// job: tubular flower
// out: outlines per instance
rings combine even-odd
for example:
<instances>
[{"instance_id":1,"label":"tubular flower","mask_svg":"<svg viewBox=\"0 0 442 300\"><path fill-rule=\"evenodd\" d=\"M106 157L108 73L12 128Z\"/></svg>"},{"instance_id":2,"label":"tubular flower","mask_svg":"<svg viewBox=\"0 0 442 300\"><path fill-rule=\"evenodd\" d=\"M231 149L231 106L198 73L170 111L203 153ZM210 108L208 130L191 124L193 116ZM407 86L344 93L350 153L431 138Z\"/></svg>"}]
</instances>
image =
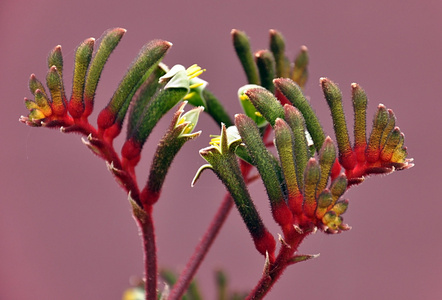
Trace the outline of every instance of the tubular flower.
<instances>
[{"instance_id":1,"label":"tubular flower","mask_svg":"<svg viewBox=\"0 0 442 300\"><path fill-rule=\"evenodd\" d=\"M343 222L342 216L348 205L348 200L341 199L347 188L347 176L343 173L331 179L335 171L333 167L336 160L336 149L330 137L326 137L323 145L316 157L311 156L307 139L305 135L305 129L304 120L300 112L294 107L290 105L284 105L285 119L277 118L274 123L275 143L278 155L274 167L260 168L258 159L251 159L254 163L258 164L257 168L268 190L271 182L266 183L268 175L275 172L280 179L273 185L282 189L281 197L277 212L282 212L281 207L288 207L290 214L285 213L283 218L280 213L274 214L275 221L284 228L290 227L303 232L307 232L317 228L327 233L338 233L351 228ZM251 152L253 146L246 136L250 133L240 131L246 148ZM274 204L275 200L269 197L270 202ZM280 171L277 170L280 165Z\"/></svg>"},{"instance_id":2,"label":"tubular flower","mask_svg":"<svg viewBox=\"0 0 442 300\"><path fill-rule=\"evenodd\" d=\"M407 149L404 145L404 135L396 125L396 118L393 111L380 104L374 118L372 130L368 138L366 136L366 119L367 97L363 89L356 83L351 84L354 113L354 144L351 144L342 104L342 95L337 85L327 78L321 78L320 82L328 105L331 111L338 149L338 156L333 169L332 179L339 174L340 169L343 168L348 179L348 186L360 183L368 176L374 174L388 174L396 170L403 170L413 167L412 159L407 159ZM298 85L290 79L284 78L273 80L277 90L275 94L282 103L290 103L300 110L305 119L306 127L313 139L316 151L322 146L325 136L317 119Z\"/></svg>"},{"instance_id":3,"label":"tubular flower","mask_svg":"<svg viewBox=\"0 0 442 300\"><path fill-rule=\"evenodd\" d=\"M275 143L278 153L286 185L287 203L293 215L293 225L303 230L315 226L328 233L336 233L350 228L343 223L341 215L346 211L342 209L338 210L337 207L341 207L344 202L348 205L348 201L340 200L347 188L347 179L344 173L332 180L330 178L336 157L336 149L330 137L326 138L317 158L309 158L307 139L303 137L304 131L304 120L298 110L292 106L285 104L285 120L277 118L274 126L275 136Z\"/></svg>"},{"instance_id":4,"label":"tubular flower","mask_svg":"<svg viewBox=\"0 0 442 300\"><path fill-rule=\"evenodd\" d=\"M407 159L407 149L404 145L404 135L396 125L396 118L392 110L386 108L383 104L379 104L377 112L374 117L372 130L368 138L366 136L366 117L367 97L364 90L356 83L351 84L352 92L352 99L354 111L354 143L353 147L351 146L347 130L345 126L345 117L342 108L342 95L336 84L326 78L321 78L320 81L325 97L330 107L332 115L339 151L339 162L345 170L345 172L349 180L349 185L361 183L368 176L372 174L388 174L396 170L403 170L413 167L412 159Z\"/></svg>"},{"instance_id":5,"label":"tubular flower","mask_svg":"<svg viewBox=\"0 0 442 300\"><path fill-rule=\"evenodd\" d=\"M144 204L151 205L158 200L168 171L175 157L187 141L194 139L200 135L202 131L193 132L198 121L199 115L205 109L202 107L196 107L187 112L184 113L184 108L188 101L184 101L179 107L172 119L171 125L159 143L152 162L148 180L146 186L141 193L141 202Z\"/></svg>"},{"instance_id":6,"label":"tubular flower","mask_svg":"<svg viewBox=\"0 0 442 300\"><path fill-rule=\"evenodd\" d=\"M138 101L132 108L128 120L129 121L126 141L123 146L122 151L123 158L133 167L139 162L141 151L143 146L150 135L153 129L161 118L180 101L188 98L192 90L203 85L203 82L192 82L199 79L196 77L205 72L199 66L194 65L186 69L181 65L176 65L164 74L153 74L153 81L158 84L153 88L142 89L141 94L142 101Z\"/></svg>"},{"instance_id":7,"label":"tubular flower","mask_svg":"<svg viewBox=\"0 0 442 300\"><path fill-rule=\"evenodd\" d=\"M210 143L211 146L201 149L199 154L209 163L199 168L191 185L194 185L204 170L209 169L213 171L224 184L227 189L230 193L243 220L254 242L256 249L264 256L270 255L270 259L273 259L276 245L275 240L264 225L262 220L252 201L235 154L235 150L241 142L241 139L236 128L232 126L227 129L222 123L221 135L213 137Z\"/></svg>"},{"instance_id":8,"label":"tubular flower","mask_svg":"<svg viewBox=\"0 0 442 300\"><path fill-rule=\"evenodd\" d=\"M200 154L209 164L201 167L195 176L194 183L204 169L212 169L219 177L230 192L233 198L243 196L252 208L253 203L244 184L232 184L245 181L237 171L233 172L237 167L227 170L226 167L235 165L233 155L256 168L267 192L273 218L283 231L282 245L289 248L296 243L296 236L305 236L316 229L329 233L337 233L351 229L343 220L342 216L346 211L350 202L342 197L350 186L362 182L368 175L381 173L385 174L412 167L412 159L407 159L407 149L404 145L404 135L396 125L396 119L392 111L380 104L373 122L373 128L368 138L366 136L366 114L367 98L364 91L356 83L352 84L352 95L354 111L354 144L350 139L342 103L342 95L336 84L326 78L321 78L320 83L327 103L330 109L336 138L336 147L330 137L326 136L318 117L303 92L304 86L308 78L308 50L304 45L292 64L285 54L285 43L281 34L275 30L270 31L270 50L261 50L253 54L251 50L249 38L244 32L232 29L232 39L235 50L247 78L248 84L238 89L238 96L244 113L235 115L235 127L223 128L221 136L212 137L211 146L200 150ZM252 220L243 212L241 216L254 237ZM276 152L268 149L273 146L267 139L273 129ZM227 180L230 174L237 174L235 180ZM240 212L243 207L236 201ZM234 141L231 148L229 140ZM263 226L259 220L259 227Z\"/></svg>"}]
</instances>

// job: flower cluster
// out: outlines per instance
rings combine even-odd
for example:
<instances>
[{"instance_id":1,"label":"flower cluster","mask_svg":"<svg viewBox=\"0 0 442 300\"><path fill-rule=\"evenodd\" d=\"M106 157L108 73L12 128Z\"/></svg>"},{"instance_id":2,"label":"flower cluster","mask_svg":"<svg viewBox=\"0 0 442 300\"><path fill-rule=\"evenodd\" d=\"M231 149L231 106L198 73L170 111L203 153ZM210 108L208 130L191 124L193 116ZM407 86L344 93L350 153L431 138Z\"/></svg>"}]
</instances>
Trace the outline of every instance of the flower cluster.
<instances>
[{"instance_id":1,"label":"flower cluster","mask_svg":"<svg viewBox=\"0 0 442 300\"><path fill-rule=\"evenodd\" d=\"M188 268L172 293L173 300L180 297L227 216L233 200L252 238L256 248L266 259L263 277L250 295L250 299L262 299L287 266L317 256L296 254L298 247L305 237L318 229L330 235L351 229L342 218L350 202L343 197L347 189L373 174L384 174L413 167L412 160L407 158L407 149L404 145L404 135L396 124L396 118L393 111L380 104L374 118L371 133L367 136L366 123L367 97L363 89L356 83L351 84L354 115L354 143L351 143L343 108L341 91L335 83L326 78L320 78L320 84L331 112L337 145L325 133L303 90L308 78L308 49L303 45L292 64L285 54L285 44L282 35L274 29L270 31L270 49L258 51L252 54L247 36L239 30L232 30L233 45L249 82L238 90L238 97L243 109L232 121L216 97L206 90L207 83L197 77L205 71L196 65L186 68L178 64L170 69L161 62L172 44L162 40L155 40L146 44L132 63L109 102L98 115L96 128L90 124L88 118L93 111L96 88L106 61L126 31L120 27L105 32L97 49L93 38L86 39L76 48L72 90L71 97L67 98L63 81L63 60L60 46L56 46L49 55L46 87L32 74L29 81L29 87L34 99L24 99L29 116L21 116L20 121L30 126L60 128L62 132L76 132L88 137L82 142L106 162L109 170L128 194L135 218L142 232L145 255L146 279L145 295L139 289L126 293L125 298L141 293L150 299L157 299L157 269L155 239L152 214L153 206L159 199L168 170L174 158L186 142L199 136L201 132L194 132L200 113L206 111L221 127L221 135L211 137L210 146L200 150L200 155L208 162L198 170L192 184L193 186L204 170L211 169L224 184L229 193L192 258ZM147 181L143 188L139 188L135 169L141 158L141 151L152 131L162 117L182 100L155 152ZM248 184L258 178L262 180L268 197L273 218L282 230L278 255L275 239L265 225L248 190ZM119 156L112 142L121 132L126 119L127 133ZM183 108L188 103L196 107L186 113Z\"/></svg>"},{"instance_id":2,"label":"flower cluster","mask_svg":"<svg viewBox=\"0 0 442 300\"><path fill-rule=\"evenodd\" d=\"M95 39L90 38L81 43L76 49L72 91L70 99L66 97L63 79L63 59L60 46L55 47L48 57L49 70L46 77L47 92L43 84L32 74L28 85L35 99L30 100L25 98L25 104L29 112L28 116L21 116L20 121L30 126L39 127L59 128L64 133L75 132L84 135L83 142L92 152L106 161L106 165L118 184L127 192L134 216L142 234L145 256L146 276L145 295L150 299L157 299L157 268L155 239L152 216L153 206L159 199L165 178L175 156L186 142L199 136L201 132L194 132L200 113L210 104L211 111L219 104L212 97L205 101L207 94L203 92L207 83L197 77L204 72L197 64L187 68L177 64L170 69L161 62L172 44L163 40L154 40L147 43L132 62L110 100L98 115L96 128L89 123L89 117L93 111L96 88L105 64L126 31L120 27L106 31L102 36L98 48L94 51ZM188 99L197 107L185 113L184 108L188 101L183 101L174 115L169 128L159 142L152 162L148 179L143 187L139 188L135 168L141 158L141 151L152 131L162 117L181 101ZM122 131L124 122L128 123L126 138L119 156L113 145L114 140ZM216 116L224 117L223 113Z\"/></svg>"},{"instance_id":3,"label":"flower cluster","mask_svg":"<svg viewBox=\"0 0 442 300\"><path fill-rule=\"evenodd\" d=\"M350 186L361 182L370 174L385 174L412 167L411 159L407 159L407 151L404 145L404 135L395 124L396 119L392 111L380 105L374 118L372 130L367 139L366 130L366 117L367 97L363 89L357 84L352 84L352 96L354 112L354 144L351 146L342 104L342 95L337 85L326 78L321 78L320 83L326 100L331 110L337 145L324 132L318 118L303 93L302 88L307 79L307 51L304 46L292 67L283 54L284 47L281 35L275 31L271 31L270 50L258 50L253 61L247 38L242 32L232 31L235 48L249 80L249 84L239 89L238 94L244 113L235 115L235 125L223 130L221 135L211 140L211 146L200 151L201 156L209 163L199 170L194 180L198 179L202 170L212 169L223 182L232 195L259 252L273 254L274 244L265 232L267 232L244 183L249 179L243 178L239 167L235 162L236 157L256 167L267 191L273 217L284 233L284 243L290 244L296 235L304 235L317 229L329 233L337 233L350 229L341 216L347 211L349 201L342 196ZM272 130L274 134L274 143L267 141ZM275 146L277 155L268 148ZM277 74L283 76L275 78Z\"/></svg>"},{"instance_id":4,"label":"flower cluster","mask_svg":"<svg viewBox=\"0 0 442 300\"><path fill-rule=\"evenodd\" d=\"M75 56L75 67L74 71L72 92L69 102L66 96L63 80L63 58L60 44L56 46L50 53L48 57L48 64L49 70L46 77L46 82L49 94L47 92L43 84L32 74L29 81L29 86L31 93L35 96L34 100L25 99L25 103L30 112L27 117L21 117L20 120L30 126L63 127L68 127L74 125L81 118L86 119L92 112L96 88L104 66L108 58L120 41L127 30L120 28L117 28L106 31L102 36L100 46L93 57L95 38L89 38L83 41L77 48Z\"/></svg>"},{"instance_id":5,"label":"flower cluster","mask_svg":"<svg viewBox=\"0 0 442 300\"><path fill-rule=\"evenodd\" d=\"M48 57L49 70L46 77L46 87L32 74L29 81L29 87L35 99L25 99L25 104L29 111L28 116L21 116L20 121L30 126L58 128L63 132L76 132L88 137L82 142L95 153L106 161L108 168L120 184L140 206L144 200L152 205L157 199L169 166L173 158L186 141L199 136L199 132L193 133L199 115L205 108L200 106L184 114L184 104L180 106L172 121L171 127L160 142L160 154L155 157L150 181L143 190L139 190L134 169L140 158L142 147L159 120L181 100L198 98L207 83L197 77L205 71L197 65L186 68L180 65L176 65L170 69L161 62L172 44L163 40L152 40L145 45L134 60L107 105L98 115L97 129L88 122L94 107L95 92L105 64L125 33L126 29L116 28L104 32L95 51L95 38L87 38L76 48L72 92L70 98L67 98L63 81L63 58L60 46L56 46L50 53ZM121 133L125 119L127 122L127 136L119 157L113 146L113 140Z\"/></svg>"}]
</instances>

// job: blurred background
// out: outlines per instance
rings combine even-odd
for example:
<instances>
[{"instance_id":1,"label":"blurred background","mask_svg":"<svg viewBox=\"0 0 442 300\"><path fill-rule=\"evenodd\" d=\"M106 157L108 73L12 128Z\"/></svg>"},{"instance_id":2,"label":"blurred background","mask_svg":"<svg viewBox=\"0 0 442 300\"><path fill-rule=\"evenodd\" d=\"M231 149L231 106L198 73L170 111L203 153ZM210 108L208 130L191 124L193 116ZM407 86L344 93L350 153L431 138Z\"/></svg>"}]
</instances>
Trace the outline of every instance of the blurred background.
<instances>
[{"instance_id":1,"label":"blurred background","mask_svg":"<svg viewBox=\"0 0 442 300\"><path fill-rule=\"evenodd\" d=\"M27 114L22 97L31 97L27 84L31 72L43 81L47 72L46 57L52 48L60 43L64 53L66 90L70 90L75 47L87 37L99 38L107 28L122 27L128 31L106 65L97 91L96 108L91 121L111 97L126 69L143 44L154 38L166 39L175 44L163 61L170 66L179 63L187 66L196 63L208 70L201 77L209 82L209 89L225 103L231 116L241 110L235 93L246 81L231 44L230 31L234 28L247 31L255 51L268 47L268 29L278 29L285 36L287 53L293 58L302 45L307 45L310 55L310 76L306 91L328 134L334 137L328 109L319 86L319 77L326 76L339 84L343 92L348 122L352 122L350 84L357 81L369 96L368 127L379 102L394 110L398 119L397 124L405 134L410 157L414 157L416 165L412 170L371 178L349 191L350 206L344 218L354 229L339 235L330 236L319 233L308 238L301 246L300 253L321 254L319 258L290 267L266 299L438 299L442 293L442 241L439 222L442 203L440 199L441 161L435 160L441 148L440 89L442 62L442 2L437 0L411 1L181 1L37 0L2 0L0 4L0 85L3 116L0 120L0 188L0 299L120 299L132 276L143 276L141 244L126 196L116 184L104 164L83 146L78 135L64 135L55 130L28 127L18 122L19 115ZM178 156L167 179L163 196L154 211L160 266L181 271L220 203L225 192L220 182L208 171L193 189L190 183L198 167L205 162L197 151L209 144L209 134L219 134L218 126L204 114L198 127L204 130L198 141L189 142ZM222 268L228 273L232 289L246 291L252 288L260 277L264 261L257 252L237 212L233 210L197 276L206 299L215 299L214 269ZM142 160L137 170L141 182L145 180L156 143L169 123L170 113L156 128L145 147ZM263 185L256 183L250 190L272 234L280 232L271 219Z\"/></svg>"}]
</instances>

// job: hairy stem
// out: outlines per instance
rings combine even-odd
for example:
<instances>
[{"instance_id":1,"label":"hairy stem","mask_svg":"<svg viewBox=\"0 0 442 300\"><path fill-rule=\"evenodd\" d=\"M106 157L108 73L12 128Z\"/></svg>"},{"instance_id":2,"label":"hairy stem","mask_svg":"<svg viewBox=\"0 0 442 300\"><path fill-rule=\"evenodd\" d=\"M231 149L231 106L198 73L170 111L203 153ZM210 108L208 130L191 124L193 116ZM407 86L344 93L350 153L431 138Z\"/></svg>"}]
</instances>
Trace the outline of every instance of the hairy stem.
<instances>
[{"instance_id":1,"label":"hairy stem","mask_svg":"<svg viewBox=\"0 0 442 300\"><path fill-rule=\"evenodd\" d=\"M303 240L309 233L304 233L300 234L295 231L293 235L289 240L285 241L288 245L282 244L280 251L274 262L269 265L267 270L263 274L257 285L255 287L246 298L248 300L254 300L263 299L266 294L270 291L273 286L285 270L289 265L293 264L292 260L291 260L294 254Z\"/></svg>"},{"instance_id":2,"label":"hairy stem","mask_svg":"<svg viewBox=\"0 0 442 300\"><path fill-rule=\"evenodd\" d=\"M144 255L145 279L146 281L145 286L146 296L146 300L157 300L157 260L154 227L152 216L152 206L150 209L144 213L142 217L137 216L137 220L141 230L143 243Z\"/></svg>"}]
</instances>

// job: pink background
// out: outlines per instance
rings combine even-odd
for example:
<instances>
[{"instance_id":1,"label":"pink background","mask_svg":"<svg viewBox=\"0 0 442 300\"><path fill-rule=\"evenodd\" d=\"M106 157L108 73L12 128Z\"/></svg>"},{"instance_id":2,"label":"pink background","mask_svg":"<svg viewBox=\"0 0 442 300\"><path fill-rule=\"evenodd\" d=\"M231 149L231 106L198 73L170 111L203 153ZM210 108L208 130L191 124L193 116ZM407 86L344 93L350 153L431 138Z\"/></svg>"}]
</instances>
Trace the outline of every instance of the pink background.
<instances>
[{"instance_id":1,"label":"pink background","mask_svg":"<svg viewBox=\"0 0 442 300\"><path fill-rule=\"evenodd\" d=\"M306 92L329 134L333 136L329 113L318 84L320 76L326 76L339 83L344 93L346 110L351 114L350 83L359 82L369 95L369 124L378 102L395 111L400 127L405 134L410 157L415 157L416 168L384 177L372 178L347 193L351 203L345 219L354 229L334 237L319 233L307 239L300 249L302 253L321 253L320 258L289 268L267 299L439 299L442 294L442 273L440 215L442 207L440 182L441 164L437 157L441 153L440 90L442 63L442 2L438 1L313 1L133 1L76 0L71 3L52 0L31 1L3 0L0 5L0 84L2 109L0 155L0 299L120 299L131 275L142 275L142 256L140 240L125 195L114 182L103 162L93 156L76 135L63 135L54 130L30 128L18 123L18 117L26 112L22 98L31 96L27 86L29 75L34 73L43 80L45 76L47 52L60 43L65 57L66 87L70 87L73 58L76 45L89 36L98 38L107 28L122 27L128 31L105 69L98 90L96 112L106 104L131 61L144 43L155 38L167 39L175 44L165 60L168 65L197 63L208 70L202 77L210 82L209 88L226 103L230 114L240 111L235 91L246 82L231 45L230 32L232 28L245 30L252 39L254 51L268 46L268 29L279 29L286 37L288 53L293 57L302 44L308 45L311 57L310 78ZM160 265L181 270L222 199L224 190L213 174L206 173L196 187L190 189L190 182L197 168L204 163L197 151L208 144L210 134L218 133L217 125L204 115L199 127L204 129L201 139L186 145L176 161L167 180L163 197L155 210ZM206 299L214 299L213 269L222 267L230 274L232 289L249 290L259 278L264 259L255 251L237 212L233 211L198 275ZM137 170L144 181L155 145L169 121L163 120L144 150L144 159ZM253 195L268 225L276 236L279 231L270 219L268 206L262 184L255 184Z\"/></svg>"}]
</instances>

